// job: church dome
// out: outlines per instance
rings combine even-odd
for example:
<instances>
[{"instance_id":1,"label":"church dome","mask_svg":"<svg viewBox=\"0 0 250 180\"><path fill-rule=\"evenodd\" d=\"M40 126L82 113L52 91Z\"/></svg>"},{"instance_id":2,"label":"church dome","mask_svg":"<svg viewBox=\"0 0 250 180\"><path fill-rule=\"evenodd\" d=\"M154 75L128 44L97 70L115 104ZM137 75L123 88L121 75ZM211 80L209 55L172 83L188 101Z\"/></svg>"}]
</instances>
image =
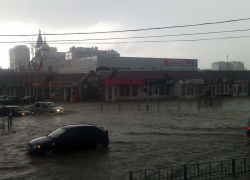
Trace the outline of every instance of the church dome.
<instances>
[{"instance_id":1,"label":"church dome","mask_svg":"<svg viewBox=\"0 0 250 180\"><path fill-rule=\"evenodd\" d=\"M41 50L50 50L50 47L49 46L45 41L40 47Z\"/></svg>"}]
</instances>

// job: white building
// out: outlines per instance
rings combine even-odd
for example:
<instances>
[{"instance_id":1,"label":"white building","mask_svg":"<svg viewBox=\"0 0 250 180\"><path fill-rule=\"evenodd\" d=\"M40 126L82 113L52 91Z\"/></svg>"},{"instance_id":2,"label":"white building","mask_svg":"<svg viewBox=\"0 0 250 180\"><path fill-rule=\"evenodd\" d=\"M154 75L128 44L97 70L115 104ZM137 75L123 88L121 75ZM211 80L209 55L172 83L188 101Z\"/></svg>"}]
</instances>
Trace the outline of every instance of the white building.
<instances>
[{"instance_id":1,"label":"white building","mask_svg":"<svg viewBox=\"0 0 250 180\"><path fill-rule=\"evenodd\" d=\"M63 73L73 73L86 72L92 70L96 71L96 69L102 67L106 67L111 69L115 69L119 71L158 71L181 70L198 70L198 63L197 59L184 59L162 58L150 58L128 57L113 57L99 56L95 56L93 57L89 57L70 60L67 60L61 63L59 66L58 72Z\"/></svg>"},{"instance_id":2,"label":"white building","mask_svg":"<svg viewBox=\"0 0 250 180\"><path fill-rule=\"evenodd\" d=\"M244 65L244 63L239 61L235 61L227 62L219 61L221 62L216 62L212 63L212 70L245 70Z\"/></svg>"}]
</instances>

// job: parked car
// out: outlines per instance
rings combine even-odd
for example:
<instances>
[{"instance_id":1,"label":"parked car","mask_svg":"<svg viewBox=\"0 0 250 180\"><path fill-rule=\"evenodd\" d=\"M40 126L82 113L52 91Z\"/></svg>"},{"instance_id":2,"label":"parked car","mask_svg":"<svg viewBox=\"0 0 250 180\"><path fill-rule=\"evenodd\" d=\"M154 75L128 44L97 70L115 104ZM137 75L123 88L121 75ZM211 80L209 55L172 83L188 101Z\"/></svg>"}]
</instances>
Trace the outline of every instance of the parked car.
<instances>
[{"instance_id":1,"label":"parked car","mask_svg":"<svg viewBox=\"0 0 250 180\"><path fill-rule=\"evenodd\" d=\"M39 102L35 103L27 107L27 109L35 113L61 113L65 111L65 108L61 107L60 107L56 105L52 102Z\"/></svg>"},{"instance_id":2,"label":"parked car","mask_svg":"<svg viewBox=\"0 0 250 180\"><path fill-rule=\"evenodd\" d=\"M103 127L98 127L90 125L81 124L79 125L70 125L62 127L45 136L34 139L29 142L28 143L26 149L29 155L49 155L61 152L69 151L74 150L79 150L93 148L98 148L107 147L109 144L109 137L108 130Z\"/></svg>"},{"instance_id":3,"label":"parked car","mask_svg":"<svg viewBox=\"0 0 250 180\"><path fill-rule=\"evenodd\" d=\"M11 113L11 116L22 116L31 115L34 114L30 111L26 110L23 108L19 106L11 105L13 106L9 105L7 106L1 107L0 110L0 116L9 116Z\"/></svg>"},{"instance_id":4,"label":"parked car","mask_svg":"<svg viewBox=\"0 0 250 180\"><path fill-rule=\"evenodd\" d=\"M1 95L0 98L0 103L2 103L2 100L6 99L8 96L9 95Z\"/></svg>"},{"instance_id":5,"label":"parked car","mask_svg":"<svg viewBox=\"0 0 250 180\"><path fill-rule=\"evenodd\" d=\"M44 100L39 96L38 97L34 96L24 96L21 100L21 104L25 105L26 104L31 104L42 101Z\"/></svg>"},{"instance_id":6,"label":"parked car","mask_svg":"<svg viewBox=\"0 0 250 180\"><path fill-rule=\"evenodd\" d=\"M8 96L8 97L4 99L0 102L2 102L2 104L8 105L21 104L21 98L18 96Z\"/></svg>"}]
</instances>

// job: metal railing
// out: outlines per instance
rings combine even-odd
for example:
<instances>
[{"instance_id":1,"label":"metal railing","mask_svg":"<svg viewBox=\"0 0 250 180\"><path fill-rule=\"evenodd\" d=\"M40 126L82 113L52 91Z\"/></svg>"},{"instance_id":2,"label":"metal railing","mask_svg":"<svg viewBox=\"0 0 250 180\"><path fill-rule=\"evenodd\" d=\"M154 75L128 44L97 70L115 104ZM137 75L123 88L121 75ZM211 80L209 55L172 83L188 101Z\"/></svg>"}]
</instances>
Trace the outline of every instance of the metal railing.
<instances>
[{"instance_id":1,"label":"metal railing","mask_svg":"<svg viewBox=\"0 0 250 180\"><path fill-rule=\"evenodd\" d=\"M2 133L4 133L7 129L9 131L12 126L12 112L11 114L7 116L2 118L2 124L0 124L0 129L2 129Z\"/></svg>"},{"instance_id":2,"label":"metal railing","mask_svg":"<svg viewBox=\"0 0 250 180\"><path fill-rule=\"evenodd\" d=\"M150 169L134 171L130 171L129 178L129 180L184 180L200 178L215 176L232 175L234 175L240 173L245 173L250 171L249 166L250 159L246 158L239 158L241 159L237 159L218 161L201 163L191 164L182 165L169 167L170 168L164 168Z\"/></svg>"}]
</instances>

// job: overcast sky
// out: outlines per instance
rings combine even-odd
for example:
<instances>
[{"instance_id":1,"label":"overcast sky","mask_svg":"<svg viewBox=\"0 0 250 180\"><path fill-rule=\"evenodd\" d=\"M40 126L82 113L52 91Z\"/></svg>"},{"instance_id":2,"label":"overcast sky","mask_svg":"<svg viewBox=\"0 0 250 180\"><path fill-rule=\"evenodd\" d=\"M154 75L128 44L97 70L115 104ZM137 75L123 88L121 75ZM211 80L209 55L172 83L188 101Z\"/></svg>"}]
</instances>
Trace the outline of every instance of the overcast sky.
<instances>
[{"instance_id":1,"label":"overcast sky","mask_svg":"<svg viewBox=\"0 0 250 180\"><path fill-rule=\"evenodd\" d=\"M181 0L128 0L124 1L118 0L93 0L89 1L83 0L45 0L41 1L23 0L0 0L0 35L25 35L38 34L40 28L43 34L78 33L116 31L125 30L180 26L208 23L250 18L250 1L244 0ZM211 63L218 61L239 61L244 62L245 68L250 69L250 37L242 37L244 36L250 36L250 20L235 21L235 22L196 26L191 27L169 28L155 30L130 32L81 35L60 35L56 36L46 35L47 44L51 47L57 47L59 52L67 52L71 46L82 47L98 47L99 50L106 50L113 49L123 56L130 57L180 58L198 59L198 67L201 69L211 68ZM0 36L0 49L1 55L0 66L3 68L9 68L9 49L17 45L23 45L20 41L36 41L38 36L18 37L13 37ZM193 35L188 35L133 39L82 41L67 43L56 44L49 41L62 40L76 40L135 37L175 35L198 33L230 31L236 30L247 30L242 31ZM185 40L197 40L200 39L209 39L211 40L190 41L182 41ZM140 41L162 41L160 42L138 42ZM4 42L19 42L17 43L2 43ZM212 40L215 38L226 38L222 39ZM242 38L228 38L230 37L240 37ZM30 47L29 43L25 44Z\"/></svg>"}]
</instances>

